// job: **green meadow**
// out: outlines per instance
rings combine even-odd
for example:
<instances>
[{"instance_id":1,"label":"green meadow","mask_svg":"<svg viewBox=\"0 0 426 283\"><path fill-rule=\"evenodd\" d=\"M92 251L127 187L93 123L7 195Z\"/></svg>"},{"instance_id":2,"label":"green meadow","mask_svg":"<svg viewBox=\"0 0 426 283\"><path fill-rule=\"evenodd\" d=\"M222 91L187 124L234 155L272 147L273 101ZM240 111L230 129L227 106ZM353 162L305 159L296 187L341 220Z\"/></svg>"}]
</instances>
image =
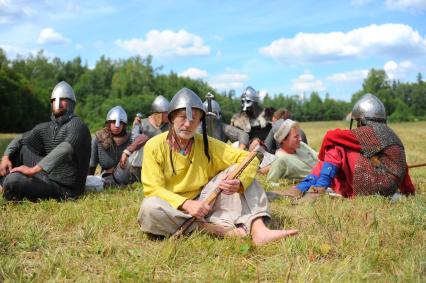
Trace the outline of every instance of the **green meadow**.
<instances>
[{"instance_id":1,"label":"green meadow","mask_svg":"<svg viewBox=\"0 0 426 283\"><path fill-rule=\"evenodd\" d=\"M389 198L376 196L345 199L324 197L313 205L305 204L294 206L286 198L271 201L270 208L273 218L271 228L298 229L300 235L260 247L253 246L249 238L239 239L228 238L222 239L198 232L175 241L154 239L140 232L136 219L143 194L142 184L136 184L123 190L114 189L99 193L90 193L75 201L62 202L52 201L7 203L0 196L0 282L217 282L301 282L310 281L343 282L426 282L426 167L411 169L411 175L416 185L417 193L414 197L403 198L392 204ZM408 164L426 163L426 122L389 124L404 142ZM310 145L318 151L323 136L328 129L349 127L347 121L302 123ZM0 147L2 151L14 135L1 134ZM267 191L274 189L265 180L263 176L258 176ZM293 185L283 180L282 188Z\"/></svg>"}]
</instances>

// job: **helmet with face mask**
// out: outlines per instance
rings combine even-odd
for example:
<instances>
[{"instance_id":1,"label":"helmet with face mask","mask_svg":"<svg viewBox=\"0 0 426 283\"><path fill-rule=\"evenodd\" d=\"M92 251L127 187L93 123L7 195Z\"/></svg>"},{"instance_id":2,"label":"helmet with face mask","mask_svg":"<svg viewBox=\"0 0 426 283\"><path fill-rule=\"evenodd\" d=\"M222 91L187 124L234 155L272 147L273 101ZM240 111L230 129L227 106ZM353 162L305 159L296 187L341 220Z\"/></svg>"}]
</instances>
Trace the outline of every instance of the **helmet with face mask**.
<instances>
[{"instance_id":1,"label":"helmet with face mask","mask_svg":"<svg viewBox=\"0 0 426 283\"><path fill-rule=\"evenodd\" d=\"M169 107L170 103L169 102L164 96L160 95L154 99L154 100L151 106L151 112L154 113L164 112L168 112Z\"/></svg>"},{"instance_id":2,"label":"helmet with face mask","mask_svg":"<svg viewBox=\"0 0 426 283\"><path fill-rule=\"evenodd\" d=\"M386 113L384 105L379 98L372 94L367 93L358 100L355 104L352 111L351 120L351 128L353 120L359 121L361 125L366 125L368 121L372 121L382 123L386 123Z\"/></svg>"},{"instance_id":3,"label":"helmet with face mask","mask_svg":"<svg viewBox=\"0 0 426 283\"><path fill-rule=\"evenodd\" d=\"M107 114L106 118L106 122L110 121L114 121L117 128L119 127L121 122L122 122L125 124L127 124L128 120L127 118L127 114L124 109L120 106L116 106L112 108L111 108Z\"/></svg>"},{"instance_id":4,"label":"helmet with face mask","mask_svg":"<svg viewBox=\"0 0 426 283\"><path fill-rule=\"evenodd\" d=\"M55 110L60 109L61 105L60 104L60 100L63 99L68 99L69 101L67 111L69 113L73 113L74 111L76 100L74 92L72 88L69 84L64 81L60 81L54 88L52 92L50 100L53 102L53 109Z\"/></svg>"},{"instance_id":5,"label":"helmet with face mask","mask_svg":"<svg viewBox=\"0 0 426 283\"><path fill-rule=\"evenodd\" d=\"M250 86L246 88L242 94L241 99L241 111L245 112L246 111L253 107L255 107L253 106L259 102L259 96L255 89Z\"/></svg>"}]
</instances>

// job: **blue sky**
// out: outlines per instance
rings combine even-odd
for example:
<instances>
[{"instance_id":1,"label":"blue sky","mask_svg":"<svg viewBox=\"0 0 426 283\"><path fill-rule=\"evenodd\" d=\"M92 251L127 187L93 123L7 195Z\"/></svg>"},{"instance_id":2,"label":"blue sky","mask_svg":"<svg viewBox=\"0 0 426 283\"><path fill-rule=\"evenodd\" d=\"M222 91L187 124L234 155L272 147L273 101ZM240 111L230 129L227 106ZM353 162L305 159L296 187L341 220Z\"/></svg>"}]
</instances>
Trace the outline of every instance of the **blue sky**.
<instances>
[{"instance_id":1,"label":"blue sky","mask_svg":"<svg viewBox=\"0 0 426 283\"><path fill-rule=\"evenodd\" d=\"M154 58L153 66L164 66L160 72L167 73L174 71L180 75L204 80L219 91L233 89L239 94L246 86L251 85L262 93L307 94L316 90L324 97L327 92L335 99L349 100L352 94L361 88L363 80L371 68L384 69L390 78L406 82L415 81L418 71L426 76L426 0L379 0L305 1L231 1L188 0L184 1L68 1L0 0L0 47L4 49L10 58L15 58L16 54L24 56L42 49L49 58L59 57L67 61L79 55L92 68L101 55L114 59L152 54Z\"/></svg>"}]
</instances>

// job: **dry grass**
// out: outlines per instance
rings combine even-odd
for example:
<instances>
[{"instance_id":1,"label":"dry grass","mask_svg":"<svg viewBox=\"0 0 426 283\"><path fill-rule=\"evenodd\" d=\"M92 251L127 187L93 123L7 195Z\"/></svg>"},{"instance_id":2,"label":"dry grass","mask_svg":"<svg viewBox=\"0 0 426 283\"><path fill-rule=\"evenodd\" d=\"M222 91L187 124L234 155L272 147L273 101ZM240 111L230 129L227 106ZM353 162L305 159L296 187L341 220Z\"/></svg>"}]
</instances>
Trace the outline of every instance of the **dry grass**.
<instances>
[{"instance_id":1,"label":"dry grass","mask_svg":"<svg viewBox=\"0 0 426 283\"><path fill-rule=\"evenodd\" d=\"M15 204L7 203L0 199L0 281L31 281L36 282L55 281L114 281L138 282L142 281L205 282L240 282L335 281L425 282L426 276L425 232L426 214L426 168L412 169L412 175L418 189L417 195L393 204L386 198L373 196L349 200L325 198L313 205L291 206L288 200L278 200L271 203L271 211L273 215L272 227L299 229L301 235L259 248L252 246L249 239L220 239L198 233L174 242L154 240L141 233L136 222L136 217L143 195L139 184L125 190L111 190L103 193L89 194L76 201L59 203L55 201ZM405 144L409 163L426 162L426 122L419 123L395 124L391 126L400 136ZM318 150L323 135L327 129L347 126L339 122L302 123L312 146ZM264 178L260 175L260 181L268 188Z\"/></svg>"}]
</instances>

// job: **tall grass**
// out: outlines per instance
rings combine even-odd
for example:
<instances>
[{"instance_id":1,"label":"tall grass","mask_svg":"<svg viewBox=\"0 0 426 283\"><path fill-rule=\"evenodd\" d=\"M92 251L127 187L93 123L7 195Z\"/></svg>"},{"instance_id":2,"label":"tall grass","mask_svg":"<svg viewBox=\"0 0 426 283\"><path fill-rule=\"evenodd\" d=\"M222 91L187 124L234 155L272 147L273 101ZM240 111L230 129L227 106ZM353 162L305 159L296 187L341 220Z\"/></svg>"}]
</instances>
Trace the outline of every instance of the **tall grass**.
<instances>
[{"instance_id":1,"label":"tall grass","mask_svg":"<svg viewBox=\"0 0 426 283\"><path fill-rule=\"evenodd\" d=\"M19 204L7 203L0 198L0 281L12 282L21 281L43 282L48 281L112 281L139 282L143 281L204 282L260 282L319 281L350 282L354 281L405 282L425 282L426 276L426 193L426 168L418 168L411 171L418 190L417 195L392 204L388 198L374 196L351 199L336 199L325 197L313 205L292 206L288 200L282 199L271 202L272 221L270 225L274 228L298 228L300 235L261 247L252 246L250 239L221 239L197 232L188 237L174 241L153 239L140 232L135 219L143 196L140 184L136 184L124 190L109 190L105 192L88 194L78 200L67 202L45 201L37 203L24 202ZM402 139L407 151L408 163L426 162L426 122L418 123L390 124ZM330 122L302 123L311 145L317 149L326 130L347 125ZM269 187L262 175L258 177L268 191Z\"/></svg>"}]
</instances>

